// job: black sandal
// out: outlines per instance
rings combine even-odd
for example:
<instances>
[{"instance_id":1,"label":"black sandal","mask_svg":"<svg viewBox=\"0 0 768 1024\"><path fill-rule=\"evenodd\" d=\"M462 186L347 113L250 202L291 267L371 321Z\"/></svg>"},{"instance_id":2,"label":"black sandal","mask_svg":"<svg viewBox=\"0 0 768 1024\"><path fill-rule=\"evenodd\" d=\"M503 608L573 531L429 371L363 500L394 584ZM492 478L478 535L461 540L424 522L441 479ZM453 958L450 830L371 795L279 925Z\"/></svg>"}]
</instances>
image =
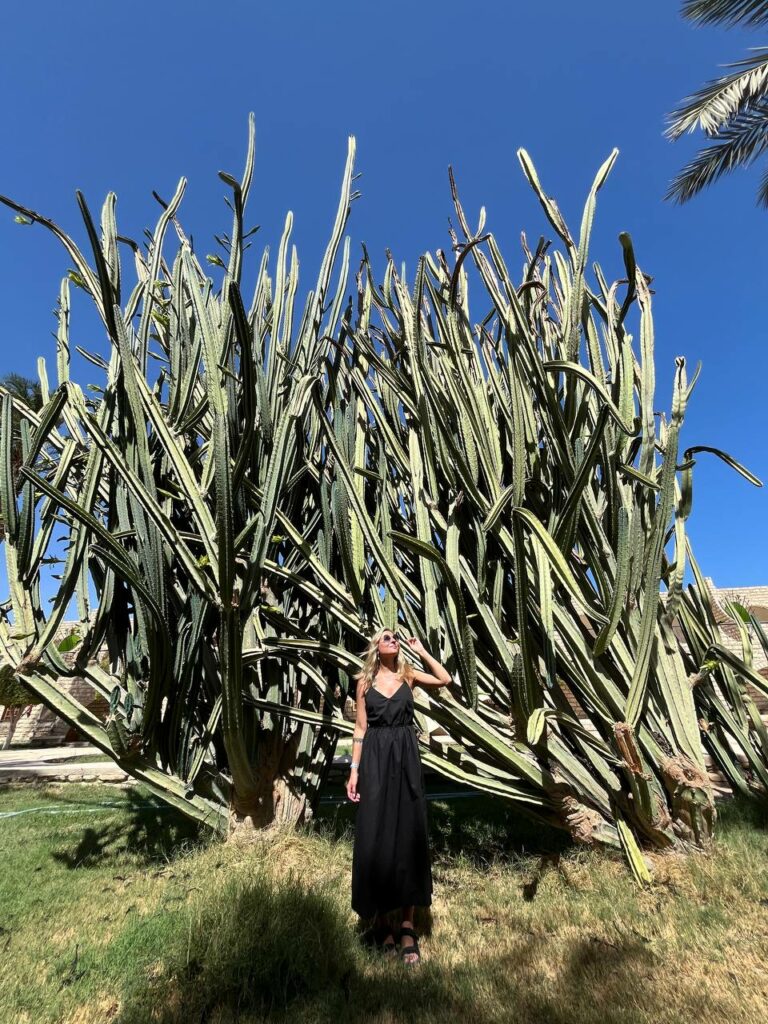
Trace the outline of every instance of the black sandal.
<instances>
[{"instance_id":1,"label":"black sandal","mask_svg":"<svg viewBox=\"0 0 768 1024\"><path fill-rule=\"evenodd\" d=\"M417 966L420 962L420 952L418 944L418 937L416 932L412 929L408 927L401 927L400 932L400 937L405 936L410 936L413 940L413 944L408 946L400 945L400 955L405 965L410 967ZM413 954L416 956L417 960L411 961L405 958Z\"/></svg>"}]
</instances>

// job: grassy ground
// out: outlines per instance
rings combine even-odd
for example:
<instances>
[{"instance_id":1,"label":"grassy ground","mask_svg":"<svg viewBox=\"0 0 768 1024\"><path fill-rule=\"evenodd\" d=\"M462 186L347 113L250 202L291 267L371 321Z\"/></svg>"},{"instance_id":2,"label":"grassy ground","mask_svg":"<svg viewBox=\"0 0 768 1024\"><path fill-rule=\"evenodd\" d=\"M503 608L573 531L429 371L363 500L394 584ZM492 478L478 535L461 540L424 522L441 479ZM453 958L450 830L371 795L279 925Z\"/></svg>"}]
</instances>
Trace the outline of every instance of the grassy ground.
<instances>
[{"instance_id":1,"label":"grassy ground","mask_svg":"<svg viewBox=\"0 0 768 1024\"><path fill-rule=\"evenodd\" d=\"M342 737L337 742L335 750L336 756L349 755L352 753L352 738Z\"/></svg>"},{"instance_id":2,"label":"grassy ground","mask_svg":"<svg viewBox=\"0 0 768 1024\"><path fill-rule=\"evenodd\" d=\"M417 970L381 960L361 946L350 910L351 808L329 808L312 832L275 835L249 845L211 843L139 789L70 785L5 790L0 797L0 818L0 1021L16 1024L120 1024L287 1021L292 1024L424 1022L446 1024L465 1017L475 1024L626 1024L680 1022L747 1024L764 1020L768 1007L768 877L768 814L742 804L724 806L714 855L655 858L656 884L645 892L634 887L618 858L565 847L559 835L528 825L514 813L482 798L431 804L435 891L431 916L420 921L424 962Z\"/></svg>"}]
</instances>

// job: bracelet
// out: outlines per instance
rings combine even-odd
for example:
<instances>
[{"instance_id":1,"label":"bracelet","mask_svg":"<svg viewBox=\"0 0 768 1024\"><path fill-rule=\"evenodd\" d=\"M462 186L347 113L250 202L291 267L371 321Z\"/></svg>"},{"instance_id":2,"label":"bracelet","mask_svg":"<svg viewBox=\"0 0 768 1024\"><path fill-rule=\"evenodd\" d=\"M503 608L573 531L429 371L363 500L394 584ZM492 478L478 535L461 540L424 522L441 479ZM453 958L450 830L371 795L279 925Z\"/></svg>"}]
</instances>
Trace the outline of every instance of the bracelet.
<instances>
[{"instance_id":1,"label":"bracelet","mask_svg":"<svg viewBox=\"0 0 768 1024\"><path fill-rule=\"evenodd\" d=\"M355 770L359 768L359 762L352 761L351 764L351 770Z\"/></svg>"},{"instance_id":2,"label":"bracelet","mask_svg":"<svg viewBox=\"0 0 768 1024\"><path fill-rule=\"evenodd\" d=\"M353 744L356 743L362 743L364 738L365 737L353 737L352 740Z\"/></svg>"}]
</instances>

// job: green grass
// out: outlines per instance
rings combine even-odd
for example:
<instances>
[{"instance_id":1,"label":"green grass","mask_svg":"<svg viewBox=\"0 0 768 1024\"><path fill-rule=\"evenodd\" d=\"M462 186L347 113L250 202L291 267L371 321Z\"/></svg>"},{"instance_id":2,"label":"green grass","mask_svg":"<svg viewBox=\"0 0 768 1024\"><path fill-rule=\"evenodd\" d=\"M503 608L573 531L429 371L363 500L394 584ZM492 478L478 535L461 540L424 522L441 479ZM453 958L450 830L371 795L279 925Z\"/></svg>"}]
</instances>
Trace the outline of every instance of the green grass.
<instances>
[{"instance_id":1,"label":"green grass","mask_svg":"<svg viewBox=\"0 0 768 1024\"><path fill-rule=\"evenodd\" d=\"M351 755L353 744L351 738L341 737L337 742L335 750L336 756Z\"/></svg>"},{"instance_id":2,"label":"green grass","mask_svg":"<svg viewBox=\"0 0 768 1024\"><path fill-rule=\"evenodd\" d=\"M766 922L768 822L765 811L742 803L723 805L716 849L711 856L653 857L656 883L645 891L635 888L618 858L566 845L561 834L540 829L503 804L482 798L430 804L435 886L433 910L419 921L424 962L416 972L379 959L363 947L349 905L352 809L327 807L311 831L267 835L252 843L214 843L140 789L71 785L11 788L0 794L0 813L42 808L0 821L0 1021L16 1024L120 1024L287 1021L292 1024L430 1022L445 1024L464 1017L474 1024L668 1024L760 1021L768 1010L768 926Z\"/></svg>"}]
</instances>

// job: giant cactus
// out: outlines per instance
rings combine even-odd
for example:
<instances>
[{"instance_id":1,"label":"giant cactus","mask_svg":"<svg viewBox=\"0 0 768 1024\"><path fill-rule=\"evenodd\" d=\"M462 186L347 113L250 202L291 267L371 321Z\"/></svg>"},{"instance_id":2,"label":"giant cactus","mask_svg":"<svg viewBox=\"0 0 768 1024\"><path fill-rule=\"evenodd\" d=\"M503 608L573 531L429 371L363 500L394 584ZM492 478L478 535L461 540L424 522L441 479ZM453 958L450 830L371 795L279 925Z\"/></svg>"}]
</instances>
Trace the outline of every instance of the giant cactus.
<instances>
[{"instance_id":1,"label":"giant cactus","mask_svg":"<svg viewBox=\"0 0 768 1024\"><path fill-rule=\"evenodd\" d=\"M598 266L587 283L589 241L597 194L617 154L602 166L587 200L578 242L543 188L525 151L520 163L565 251L525 247L521 281L513 281L483 215L471 231L451 179L460 236L452 235L452 259L441 252L423 257L409 285L389 258L380 287L367 257L358 275L358 305L342 322L330 403L316 405L326 443L318 459L338 546L337 562L322 565L346 580L348 594L381 624L404 623L445 659L458 680L454 700L424 699L421 708L430 743L427 760L451 777L508 797L587 842L621 843L639 874L644 873L635 838L660 846L708 841L714 817L713 795L703 758L707 748L737 786L765 785L765 730L746 689L728 681L733 671L718 658L717 638L701 606L701 593L683 591L693 457L700 449L679 450L680 427L693 385L680 358L672 373L671 416L657 419L651 294L627 234L620 236L625 280L609 286ZM745 775L728 744L741 748L755 770ZM755 484L752 475L719 450L711 448ZM641 339L636 351L628 326L635 319ZM705 683L696 685L703 661L709 659ZM750 680L765 691L766 681L752 673ZM470 280L477 314L470 312ZM707 729L698 723L706 706Z\"/></svg>"},{"instance_id":2,"label":"giant cactus","mask_svg":"<svg viewBox=\"0 0 768 1024\"><path fill-rule=\"evenodd\" d=\"M10 474L10 449L6 444L0 475L12 613L0 625L3 660L24 674L27 685L108 754L191 814L221 825L228 807L259 824L307 817L332 755L333 735L320 727L274 717L257 705L262 698L329 715L333 696L333 674L322 677L299 656L277 667L269 644L296 610L295 589L288 579L277 599L267 577L285 523L298 533L314 514L305 480L312 393L320 384L347 272L348 242L341 246L350 205L354 142L350 142L338 213L315 287L297 318L298 259L289 249L291 215L287 219L273 278L264 252L249 310L242 300L242 264L248 234L244 219L253 170L253 118L243 180L220 175L232 192L233 229L220 240L227 258L208 257L224 269L220 286L215 290L176 218L186 185L183 179L144 249L117 234L114 194L104 204L99 233L83 197L78 195L92 254L91 262L52 222L4 198L27 219L48 226L62 240L76 268L70 276L94 301L110 345L108 358L84 353L104 376L92 400L70 377L69 282L63 282L59 303L58 386L50 396L42 367L45 406L37 416L4 395L4 423L16 412L22 417L23 487L18 495ZM110 702L109 720L102 725L56 684L67 670L51 641L74 594L85 631L77 667ZM64 557L51 614L43 614L39 593L44 563ZM125 298L120 256L123 243L132 251L136 282ZM169 230L178 237L174 259L165 256ZM339 283L331 280L343 247ZM297 568L295 559L279 559L284 567ZM89 580L97 601L89 606ZM106 648L106 665L94 659Z\"/></svg>"},{"instance_id":3,"label":"giant cactus","mask_svg":"<svg viewBox=\"0 0 768 1024\"><path fill-rule=\"evenodd\" d=\"M589 242L597 195L616 157L606 160L589 194L576 241L524 151L519 160L561 246L525 243L522 279L514 282L483 213L472 231L451 180L459 233L452 233L452 253L425 254L410 285L389 258L380 285L366 251L356 279L356 302L346 296L350 245L344 243L336 286L331 283L351 202L352 142L338 212L317 284L296 319L298 272L289 216L272 278L265 252L249 310L240 297L253 146L241 182L222 174L232 193L233 229L223 240L222 281L215 290L176 219L185 184L164 208L146 252L131 242L137 281L127 300L122 292L114 196L105 202L99 234L81 198L93 265L53 223L5 199L18 213L55 231L76 267L70 277L92 297L110 339L109 359L89 355L105 377L92 400L70 378L69 284L61 286L57 388L51 395L42 369L45 406L38 415L3 398L3 423L22 413L23 487L14 486L7 447L0 461L0 508L6 524L12 612L0 624L3 662L26 676L27 685L113 757L192 815L223 825L228 807L260 824L308 814L344 722L338 700L371 624L403 624L446 660L456 677L452 696L419 699L425 761L447 776L508 799L585 841L621 845L639 878L647 871L637 844L707 843L715 816L705 750L738 789L764 795L768 781L768 736L746 684L766 690L766 681L720 643L686 534L695 457L706 450L721 456L755 484L754 476L716 448L680 449L680 431L693 384L679 358L671 376L670 417L658 416L651 293L628 236L620 235L623 279L609 286L599 267L589 273ZM55 678L66 669L50 641L74 594L86 632L78 667L112 703L104 726L60 691ZM38 596L43 565L65 554L52 611L44 616ZM179 239L173 261L162 255L169 227ZM699 585L684 589L686 561ZM106 647L104 667L91 658Z\"/></svg>"}]
</instances>

